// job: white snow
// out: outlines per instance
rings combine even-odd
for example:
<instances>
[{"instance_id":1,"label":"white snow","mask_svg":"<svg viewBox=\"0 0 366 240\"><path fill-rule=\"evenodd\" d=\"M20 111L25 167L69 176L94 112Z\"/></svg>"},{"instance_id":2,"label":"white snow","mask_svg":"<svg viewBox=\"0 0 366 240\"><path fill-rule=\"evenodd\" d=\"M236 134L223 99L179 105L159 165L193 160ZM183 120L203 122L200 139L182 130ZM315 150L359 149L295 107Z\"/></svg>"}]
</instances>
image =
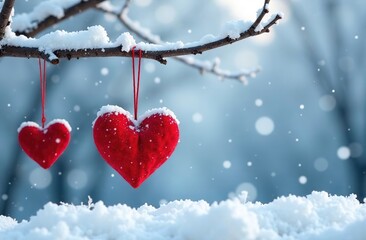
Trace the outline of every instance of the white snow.
<instances>
[{"instance_id":1,"label":"white snow","mask_svg":"<svg viewBox=\"0 0 366 240\"><path fill-rule=\"evenodd\" d=\"M244 239L249 240L259 239L268 240L330 240L343 240L347 239L362 240L366 234L366 205L357 201L355 195L346 196L331 196L324 192L314 192L305 197L290 196L286 197L281 197L267 204L246 202L246 192L237 197L217 203L210 204L205 201L184 200L168 202L157 208L146 204L136 209L125 205L105 206L103 202L98 202L94 204L89 200L87 205L60 205L48 203L28 221L24 220L18 223L10 217L0 216L0 239L20 240L39 239L61 239L76 240L99 239L135 239L144 240L151 239L166 240L171 239L182 240L186 239L215 240L229 239L234 240Z\"/></svg>"},{"instance_id":2,"label":"white snow","mask_svg":"<svg viewBox=\"0 0 366 240\"><path fill-rule=\"evenodd\" d=\"M68 120L62 119L55 119L49 122L49 123L45 125L44 129L46 129L51 125L55 123L60 123L64 125L68 130L70 133L72 130L72 129L70 125L67 121ZM30 121L26 121L28 122L22 122L18 129L17 128L18 133L25 127L29 126L31 127L35 127L41 129L43 129L39 125L38 123Z\"/></svg>"},{"instance_id":3,"label":"white snow","mask_svg":"<svg viewBox=\"0 0 366 240\"><path fill-rule=\"evenodd\" d=\"M132 35L130 33L126 32L124 33L122 33L116 40L115 44L120 45L122 45L122 51L124 51L129 52L132 47L136 46L136 42Z\"/></svg>"},{"instance_id":4,"label":"white snow","mask_svg":"<svg viewBox=\"0 0 366 240\"><path fill-rule=\"evenodd\" d=\"M45 128L47 128L51 125L55 123L60 123L64 125L65 125L65 126L68 130L70 133L72 130L72 129L70 125L67 120L63 119L54 119L51 121L47 124L46 124Z\"/></svg>"},{"instance_id":5,"label":"white snow","mask_svg":"<svg viewBox=\"0 0 366 240\"><path fill-rule=\"evenodd\" d=\"M1 215L0 218L0 231L3 231L5 229L9 229L15 227L17 225L17 221L12 218L4 216Z\"/></svg>"},{"instance_id":6,"label":"white snow","mask_svg":"<svg viewBox=\"0 0 366 240\"><path fill-rule=\"evenodd\" d=\"M35 38L28 38L24 36L17 36L12 32L7 34L5 38L1 41L1 45L19 46L28 47L33 47L38 48L42 51L58 49L65 50L79 49L92 48L96 48L111 47L112 45L110 41L106 31L102 26L97 25L86 28L88 30L69 32L62 30L58 30L44 35L37 39Z\"/></svg>"},{"instance_id":7,"label":"white snow","mask_svg":"<svg viewBox=\"0 0 366 240\"><path fill-rule=\"evenodd\" d=\"M184 43L181 41L171 42L167 42L156 44L141 42L137 43L131 34L127 32L123 33L114 41L110 40L106 31L102 26L98 25L89 27L85 30L70 32L62 30L57 30L44 35L39 38L28 38L22 35L18 36L11 29L12 25L7 29L5 37L0 43L0 45L5 45L23 47L37 48L41 51L44 51L52 56L52 51L57 50L70 50L87 49L104 48L122 46L122 51L128 52L132 47L136 46L136 48L145 51L175 50L187 47L192 47L201 45L218 40L229 35L236 39L239 36L241 31L245 31L244 26L241 22L229 24L225 31L217 37L211 34L206 35L198 41L188 43Z\"/></svg>"},{"instance_id":8,"label":"white snow","mask_svg":"<svg viewBox=\"0 0 366 240\"><path fill-rule=\"evenodd\" d=\"M182 41L178 41L176 42L165 42L161 44L154 44L150 43L140 42L136 44L136 48L139 49L146 51L158 51L171 50L175 50L187 47Z\"/></svg>"},{"instance_id":9,"label":"white snow","mask_svg":"<svg viewBox=\"0 0 366 240\"><path fill-rule=\"evenodd\" d=\"M137 122L134 118L131 113L120 107L116 105L106 105L101 107L101 108L97 113L97 117L93 122L92 125L94 127L95 122L97 119L99 117L105 114L122 114L126 116L133 122L135 126L139 126L141 121L142 121L152 115L157 114L168 116L172 117L176 122L179 125L179 121L173 112L167 108L166 107L150 109L143 114L139 116L138 117Z\"/></svg>"},{"instance_id":10,"label":"white snow","mask_svg":"<svg viewBox=\"0 0 366 240\"><path fill-rule=\"evenodd\" d=\"M11 25L13 30L22 32L28 29L32 29L37 27L38 23L43 20L50 16L52 16L61 19L64 15L64 10L80 2L82 0L49 0L47 1L43 1L36 5L32 12L28 13L24 13L18 14L14 17Z\"/></svg>"},{"instance_id":11,"label":"white snow","mask_svg":"<svg viewBox=\"0 0 366 240\"><path fill-rule=\"evenodd\" d=\"M267 4L269 3L265 4L265 8L268 12L269 10L269 4Z\"/></svg>"},{"instance_id":12,"label":"white snow","mask_svg":"<svg viewBox=\"0 0 366 240\"><path fill-rule=\"evenodd\" d=\"M18 134L24 127L35 127L41 129L41 128L38 123L32 122L33 121L29 121L25 122L22 122L18 129L17 130Z\"/></svg>"},{"instance_id":13,"label":"white snow","mask_svg":"<svg viewBox=\"0 0 366 240\"><path fill-rule=\"evenodd\" d=\"M124 11L121 17L128 21L131 26L154 40L159 44L141 42L137 43L131 34L127 32L122 34L114 41L111 42L106 31L102 26L90 26L85 30L70 32L62 30L58 30L44 35L39 38L28 38L24 36L16 36L15 31L26 31L35 28L39 22L50 16L61 18L64 16L64 10L69 7L78 3L80 0L50 0L42 2L35 7L32 12L28 13L16 14L10 24L6 31L5 37L0 43L0 45L7 45L11 46L36 48L49 54L52 60L55 56L51 52L57 49L60 50L72 50L87 49L104 48L122 46L122 51L129 51L133 47L146 51L173 50L198 46L219 40L228 36L233 39L239 38L241 33L247 30L251 25L253 21L247 21L241 20L228 22L220 34L216 35L208 34L201 38L200 40L188 43L183 43L182 41L170 42L163 42L149 31L142 27L136 22L131 21L127 15L128 11ZM110 1L97 6L111 12L116 11L110 3Z\"/></svg>"},{"instance_id":14,"label":"white snow","mask_svg":"<svg viewBox=\"0 0 366 240\"><path fill-rule=\"evenodd\" d=\"M154 108L147 111L145 113L138 117L138 123L139 123L146 118L147 118L155 114L163 115L165 116L169 116L173 118L178 125L180 123L173 111L165 107L161 107L163 108Z\"/></svg>"},{"instance_id":15,"label":"white snow","mask_svg":"<svg viewBox=\"0 0 366 240\"><path fill-rule=\"evenodd\" d=\"M120 114L126 115L128 118L133 119L133 116L127 111L120 107L116 105L104 105L106 106L102 106L100 110L97 113L97 118L105 114L111 113ZM94 123L93 124L94 126Z\"/></svg>"},{"instance_id":16,"label":"white snow","mask_svg":"<svg viewBox=\"0 0 366 240\"><path fill-rule=\"evenodd\" d=\"M108 12L117 12L121 10L116 6L114 5L109 1L104 1L100 3L96 6L99 8L104 10Z\"/></svg>"},{"instance_id":17,"label":"white snow","mask_svg":"<svg viewBox=\"0 0 366 240\"><path fill-rule=\"evenodd\" d=\"M281 16L279 17L283 19L285 15L283 12L279 12L278 15Z\"/></svg>"},{"instance_id":18,"label":"white snow","mask_svg":"<svg viewBox=\"0 0 366 240\"><path fill-rule=\"evenodd\" d=\"M227 22L224 26L224 29L222 33L223 37L229 36L232 39L236 39L240 37L240 33L241 33L247 30L252 24L252 22L241 20L237 20L239 21L231 21Z\"/></svg>"}]
</instances>

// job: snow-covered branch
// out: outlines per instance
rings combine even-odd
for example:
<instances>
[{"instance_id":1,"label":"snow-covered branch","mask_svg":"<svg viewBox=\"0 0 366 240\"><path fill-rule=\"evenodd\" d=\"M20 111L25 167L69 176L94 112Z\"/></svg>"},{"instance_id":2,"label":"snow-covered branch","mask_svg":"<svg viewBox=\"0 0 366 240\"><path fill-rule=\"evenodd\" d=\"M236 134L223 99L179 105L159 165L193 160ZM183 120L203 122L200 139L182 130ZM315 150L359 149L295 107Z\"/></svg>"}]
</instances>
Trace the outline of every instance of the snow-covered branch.
<instances>
[{"instance_id":1,"label":"snow-covered branch","mask_svg":"<svg viewBox=\"0 0 366 240\"><path fill-rule=\"evenodd\" d=\"M129 33L122 33L115 41L111 41L103 27L99 26L89 27L86 31L72 32L67 32L58 30L44 35L39 38L29 38L23 35L16 35L12 30L13 24L7 27L9 31L5 31L5 37L1 42L0 57L10 56L14 57L35 58L41 57L55 64L57 64L62 57L67 59L88 57L109 57L113 56L126 57L130 57L132 47L143 50L142 57L155 60L166 65L166 58L195 54L201 54L206 51L224 46L239 41L268 32L271 27L281 18L280 14L275 15L267 22L263 24L263 18L268 12L268 5L271 0L265 0L265 4L259 13L257 18L253 23L241 21L232 22L228 24L223 32L219 36L207 35L200 40L189 43L184 43L180 41L172 43L164 42L159 42L158 44L141 42L137 43ZM57 22L61 20L67 15L64 13L74 6L58 6L62 8L59 13L54 13L49 16L37 19L35 24L32 15L25 15L21 21L14 18L15 29L19 32L31 32L32 34L39 32L37 28L46 28L41 26L49 26L53 24L47 22L52 18L57 18ZM216 64L212 64L210 71L225 75L225 71L219 71ZM25 24L25 28L21 29L19 22L26 22L24 19L30 18L29 25ZM39 10L37 16L44 16L44 11ZM201 70L207 70L207 68L203 68L201 63ZM75 0L79 5L83 2ZM95 6L98 1L92 1ZM89 8L93 5L89 5L83 9ZM190 62L186 58L184 62ZM126 10L126 6L122 12ZM56 8L51 8L55 11Z\"/></svg>"},{"instance_id":2,"label":"snow-covered branch","mask_svg":"<svg viewBox=\"0 0 366 240\"><path fill-rule=\"evenodd\" d=\"M70 0L68 1L60 1L56 2L48 1L44 1L35 7L32 12L20 14L15 16L12 23L12 30L18 35L23 35L29 37L33 37L44 30L66 19L79 14L89 9L94 8L99 4L106 0L90 0L86 1L80 0Z\"/></svg>"},{"instance_id":3,"label":"snow-covered branch","mask_svg":"<svg viewBox=\"0 0 366 240\"><path fill-rule=\"evenodd\" d=\"M0 40L2 40L5 34L5 28L9 25L9 21L11 14L15 1L16 0L4 0L6 1L2 3L2 9L0 15Z\"/></svg>"}]
</instances>

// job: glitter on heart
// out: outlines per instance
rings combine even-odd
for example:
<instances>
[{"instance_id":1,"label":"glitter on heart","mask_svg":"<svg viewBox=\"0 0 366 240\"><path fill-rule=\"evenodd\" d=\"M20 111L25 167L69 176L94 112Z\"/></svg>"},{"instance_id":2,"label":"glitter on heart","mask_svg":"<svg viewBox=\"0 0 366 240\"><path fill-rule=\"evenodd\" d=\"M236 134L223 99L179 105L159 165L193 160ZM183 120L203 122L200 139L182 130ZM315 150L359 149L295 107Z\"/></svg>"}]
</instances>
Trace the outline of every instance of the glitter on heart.
<instances>
[{"instance_id":1,"label":"glitter on heart","mask_svg":"<svg viewBox=\"0 0 366 240\"><path fill-rule=\"evenodd\" d=\"M18 136L19 144L26 154L41 166L45 169L47 169L52 166L65 150L70 142L70 136L71 128L69 124L66 120L60 119L56 119L48 123L44 128L40 127L37 123L33 122L23 122L18 129Z\"/></svg>"},{"instance_id":2,"label":"glitter on heart","mask_svg":"<svg viewBox=\"0 0 366 240\"><path fill-rule=\"evenodd\" d=\"M166 108L153 109L142 115L139 119L135 120L129 112L118 106L107 105L102 107L98 113L93 125L93 134L95 143L98 150L103 159L125 179L132 187L137 188L167 160L173 152L179 140L179 130L178 126L179 122L172 111Z\"/></svg>"}]
</instances>

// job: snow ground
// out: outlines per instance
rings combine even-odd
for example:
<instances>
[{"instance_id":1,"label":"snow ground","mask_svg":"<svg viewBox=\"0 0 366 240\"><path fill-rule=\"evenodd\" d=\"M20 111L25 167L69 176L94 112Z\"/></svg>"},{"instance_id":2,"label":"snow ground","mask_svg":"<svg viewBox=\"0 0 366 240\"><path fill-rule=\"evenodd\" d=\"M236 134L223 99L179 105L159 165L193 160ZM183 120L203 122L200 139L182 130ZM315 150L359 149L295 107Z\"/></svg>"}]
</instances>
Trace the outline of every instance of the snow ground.
<instances>
[{"instance_id":1,"label":"snow ground","mask_svg":"<svg viewBox=\"0 0 366 240\"><path fill-rule=\"evenodd\" d=\"M28 221L17 222L10 217L0 216L0 239L14 240L51 239L83 240L90 239L106 240L111 239L140 239L156 239L160 240L171 239L181 240L186 239L216 240L231 239L261 239L265 240L284 239L318 240L322 239L343 240L361 240L366 238L366 205L357 201L356 196L331 196L325 192L314 192L305 197L290 196L286 197L281 197L267 204L246 202L246 193L239 197L212 204L202 201L181 200L166 203L157 208L145 204L137 209L132 208L126 205L105 206L102 201L94 204L89 201L88 205L60 205L49 203Z\"/></svg>"}]
</instances>

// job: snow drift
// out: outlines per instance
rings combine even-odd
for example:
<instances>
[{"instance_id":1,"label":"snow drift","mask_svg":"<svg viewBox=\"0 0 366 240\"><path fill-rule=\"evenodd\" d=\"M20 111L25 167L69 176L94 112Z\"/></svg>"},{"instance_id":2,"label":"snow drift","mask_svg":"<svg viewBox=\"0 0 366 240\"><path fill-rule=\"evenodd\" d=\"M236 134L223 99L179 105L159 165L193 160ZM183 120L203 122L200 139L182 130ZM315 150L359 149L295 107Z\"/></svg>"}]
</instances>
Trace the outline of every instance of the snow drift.
<instances>
[{"instance_id":1,"label":"snow drift","mask_svg":"<svg viewBox=\"0 0 366 240\"><path fill-rule=\"evenodd\" d=\"M345 196L331 196L325 192L315 192L305 197L290 196L281 197L268 204L246 202L246 192L242 196L217 203L209 204L204 201L181 200L169 202L157 208L145 204L137 209L132 208L126 205L105 206L103 202L91 203L77 206L64 204L60 205L49 203L28 221L17 223L14 219L4 216L0 216L0 239L14 240L27 239L58 239L77 240L96 239L100 240L115 239L140 239L156 239L160 240L171 239L181 240L186 239L206 239L210 240L239 239L261 239L265 240L280 239L322 239L357 240L366 239L366 205L356 200L356 195Z\"/></svg>"}]
</instances>

